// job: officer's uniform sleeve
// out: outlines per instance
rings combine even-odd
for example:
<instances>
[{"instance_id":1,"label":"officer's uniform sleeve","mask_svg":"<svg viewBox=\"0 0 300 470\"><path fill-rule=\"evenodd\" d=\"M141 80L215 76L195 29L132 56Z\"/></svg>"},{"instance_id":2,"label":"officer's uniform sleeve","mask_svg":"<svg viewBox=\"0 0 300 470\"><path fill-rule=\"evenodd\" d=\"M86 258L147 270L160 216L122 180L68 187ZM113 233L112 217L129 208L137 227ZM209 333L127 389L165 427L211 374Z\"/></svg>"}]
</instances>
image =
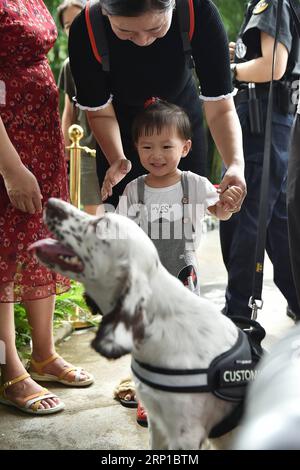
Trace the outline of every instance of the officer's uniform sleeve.
<instances>
[{"instance_id":1,"label":"officer's uniform sleeve","mask_svg":"<svg viewBox=\"0 0 300 470\"><path fill-rule=\"evenodd\" d=\"M85 9L74 20L70 29L69 42L69 55L71 71L76 87L76 103L81 109L95 111L102 108L112 100L107 77L105 72L103 72L101 64L95 59L90 42L85 19Z\"/></svg>"},{"instance_id":2,"label":"officer's uniform sleeve","mask_svg":"<svg viewBox=\"0 0 300 470\"><path fill-rule=\"evenodd\" d=\"M211 0L194 0L195 24L195 28L193 38L191 42L196 71L200 83L201 91L201 99L213 101L230 97L233 93L233 87L231 78L228 39L219 13L216 7Z\"/></svg>"},{"instance_id":3,"label":"officer's uniform sleeve","mask_svg":"<svg viewBox=\"0 0 300 470\"><path fill-rule=\"evenodd\" d=\"M246 45L253 39L253 35L257 29L275 38L277 8L278 6L278 0L262 0L256 5L251 18L243 34L243 40ZM279 36L278 37L278 41L286 47L289 53L291 52L292 42L293 39L292 34L292 21L288 0L283 0L283 5Z\"/></svg>"}]
</instances>

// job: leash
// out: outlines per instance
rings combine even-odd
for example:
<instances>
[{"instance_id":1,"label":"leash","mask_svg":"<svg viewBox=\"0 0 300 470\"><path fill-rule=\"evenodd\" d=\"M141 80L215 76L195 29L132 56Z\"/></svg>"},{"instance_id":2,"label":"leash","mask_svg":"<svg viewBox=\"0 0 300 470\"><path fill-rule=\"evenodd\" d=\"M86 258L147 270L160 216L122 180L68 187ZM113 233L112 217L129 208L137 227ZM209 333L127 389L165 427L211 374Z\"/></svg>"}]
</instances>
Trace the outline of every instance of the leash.
<instances>
[{"instance_id":1,"label":"leash","mask_svg":"<svg viewBox=\"0 0 300 470\"><path fill-rule=\"evenodd\" d=\"M281 18L282 14L283 0L278 0L278 5L276 17L276 25L272 64L272 75L269 89L267 113L265 135L263 165L262 178L261 182L257 238L255 260L255 268L252 289L252 294L249 300L249 306L252 310L251 320L256 320L258 310L263 308L262 292L263 284L265 251L267 228L268 203L270 168L272 133L272 118L273 108L274 86L274 74L276 51L278 40Z\"/></svg>"}]
</instances>

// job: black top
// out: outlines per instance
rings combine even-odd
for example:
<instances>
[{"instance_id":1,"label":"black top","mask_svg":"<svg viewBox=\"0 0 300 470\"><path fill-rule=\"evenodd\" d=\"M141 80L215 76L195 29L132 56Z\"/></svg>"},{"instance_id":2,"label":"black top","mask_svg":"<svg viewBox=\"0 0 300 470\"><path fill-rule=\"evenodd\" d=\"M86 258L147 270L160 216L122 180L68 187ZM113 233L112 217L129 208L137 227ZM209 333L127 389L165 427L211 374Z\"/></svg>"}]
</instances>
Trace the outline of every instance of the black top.
<instances>
[{"instance_id":1,"label":"black top","mask_svg":"<svg viewBox=\"0 0 300 470\"><path fill-rule=\"evenodd\" d=\"M108 74L102 71L102 66L95 60L90 44L85 20L84 11L74 21L71 28L69 42L69 51L71 68L77 89L77 100L80 105L93 108L98 107L106 103L112 93L114 104L129 106L140 106L151 96L158 96L172 102L176 102L176 98L184 89L190 79L191 73L185 59L176 11L174 11L171 27L165 36L156 40L149 46L141 47L128 40L120 40L113 32L107 17L104 17L105 26L109 50L111 72ZM202 95L206 97L219 97L231 93L233 89L230 76L229 63L228 41L218 11L213 3L209 0L194 0L195 30L192 42L193 55L195 62L197 75L200 81Z\"/></svg>"},{"instance_id":2,"label":"black top","mask_svg":"<svg viewBox=\"0 0 300 470\"><path fill-rule=\"evenodd\" d=\"M110 72L104 72L100 63L95 59L90 43L85 18L84 10L74 21L70 30L69 43L70 64L77 91L77 102L83 107L94 109L104 105L113 94L113 104L120 129L124 153L132 163L132 171L113 189L113 196L106 201L117 206L119 196L130 181L145 173L131 139L132 121L147 99L152 96L157 96L184 108L192 123L193 145L188 157L181 160L179 166L180 170L189 171L202 175L207 175L206 148L203 129L201 104L199 98L199 91L194 83L192 73L184 52L176 11L174 11L170 29L164 37L156 39L153 43L145 47L138 46L128 40L121 40L113 33L108 20L104 15L104 21L109 52ZM191 45L203 97L220 99L233 91L231 79L228 40L217 9L211 0L193 0L195 16L195 29ZM100 148L97 146L97 170L100 187L109 165Z\"/></svg>"},{"instance_id":3,"label":"black top","mask_svg":"<svg viewBox=\"0 0 300 470\"><path fill-rule=\"evenodd\" d=\"M260 33L264 32L275 38L276 18L278 4L278 0L252 0L248 4L244 23L239 34L239 38L237 42L238 46L235 59L236 63L250 60L262 56L261 49L261 44ZM288 0L283 0L283 6L278 41L284 45L289 52L287 70L284 78L293 79L293 76L300 74L299 49L299 38L293 22L292 14ZM243 42L246 47L245 50L238 42L239 40Z\"/></svg>"}]
</instances>

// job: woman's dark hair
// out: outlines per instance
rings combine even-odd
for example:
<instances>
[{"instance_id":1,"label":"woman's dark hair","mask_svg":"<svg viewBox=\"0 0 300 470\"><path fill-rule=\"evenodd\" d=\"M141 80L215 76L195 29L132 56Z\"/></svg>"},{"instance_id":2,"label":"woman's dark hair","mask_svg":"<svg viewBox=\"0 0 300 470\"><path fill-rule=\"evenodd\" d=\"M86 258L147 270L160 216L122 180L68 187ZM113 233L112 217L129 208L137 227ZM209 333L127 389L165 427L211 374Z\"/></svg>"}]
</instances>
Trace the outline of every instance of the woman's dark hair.
<instances>
[{"instance_id":1,"label":"woman's dark hair","mask_svg":"<svg viewBox=\"0 0 300 470\"><path fill-rule=\"evenodd\" d=\"M145 109L138 114L134 120L132 131L133 142L136 143L141 136L146 136L153 135L156 131L159 135L163 128L173 128L183 140L187 140L191 139L192 133L190 120L184 110L176 105L167 102L157 98L152 98L145 103Z\"/></svg>"},{"instance_id":2,"label":"woman's dark hair","mask_svg":"<svg viewBox=\"0 0 300 470\"><path fill-rule=\"evenodd\" d=\"M112 16L118 16L131 17L138 16L150 11L165 11L172 7L173 8L175 4L175 0L98 0L104 12L105 13Z\"/></svg>"},{"instance_id":3,"label":"woman's dark hair","mask_svg":"<svg viewBox=\"0 0 300 470\"><path fill-rule=\"evenodd\" d=\"M85 7L86 3L86 1L84 0L64 0L57 8L57 16L62 29L64 29L63 14L66 9L71 6L74 6L80 8L81 10Z\"/></svg>"}]
</instances>

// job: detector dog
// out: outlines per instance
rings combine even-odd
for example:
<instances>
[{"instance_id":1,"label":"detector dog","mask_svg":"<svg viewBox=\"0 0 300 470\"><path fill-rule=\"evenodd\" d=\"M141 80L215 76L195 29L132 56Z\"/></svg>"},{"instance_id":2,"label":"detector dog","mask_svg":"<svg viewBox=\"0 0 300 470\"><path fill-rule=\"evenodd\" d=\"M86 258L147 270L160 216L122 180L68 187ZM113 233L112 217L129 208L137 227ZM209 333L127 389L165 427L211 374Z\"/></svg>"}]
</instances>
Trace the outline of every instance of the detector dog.
<instances>
[{"instance_id":1,"label":"detector dog","mask_svg":"<svg viewBox=\"0 0 300 470\"><path fill-rule=\"evenodd\" d=\"M131 219L112 213L97 218L87 215L65 202L50 198L45 211L45 221L57 240L49 239L36 242L31 248L42 263L53 269L83 283L88 294L103 313L101 324L92 345L94 349L107 358L114 359L132 352L132 369L137 388L137 393L148 412L151 449L199 449L207 436L218 433L218 428L223 422L228 431L228 416L237 412L244 393L245 376L252 376L251 351L245 334L240 330L210 302L193 294L177 279L168 273L161 263L155 247L146 234Z\"/></svg>"}]
</instances>

